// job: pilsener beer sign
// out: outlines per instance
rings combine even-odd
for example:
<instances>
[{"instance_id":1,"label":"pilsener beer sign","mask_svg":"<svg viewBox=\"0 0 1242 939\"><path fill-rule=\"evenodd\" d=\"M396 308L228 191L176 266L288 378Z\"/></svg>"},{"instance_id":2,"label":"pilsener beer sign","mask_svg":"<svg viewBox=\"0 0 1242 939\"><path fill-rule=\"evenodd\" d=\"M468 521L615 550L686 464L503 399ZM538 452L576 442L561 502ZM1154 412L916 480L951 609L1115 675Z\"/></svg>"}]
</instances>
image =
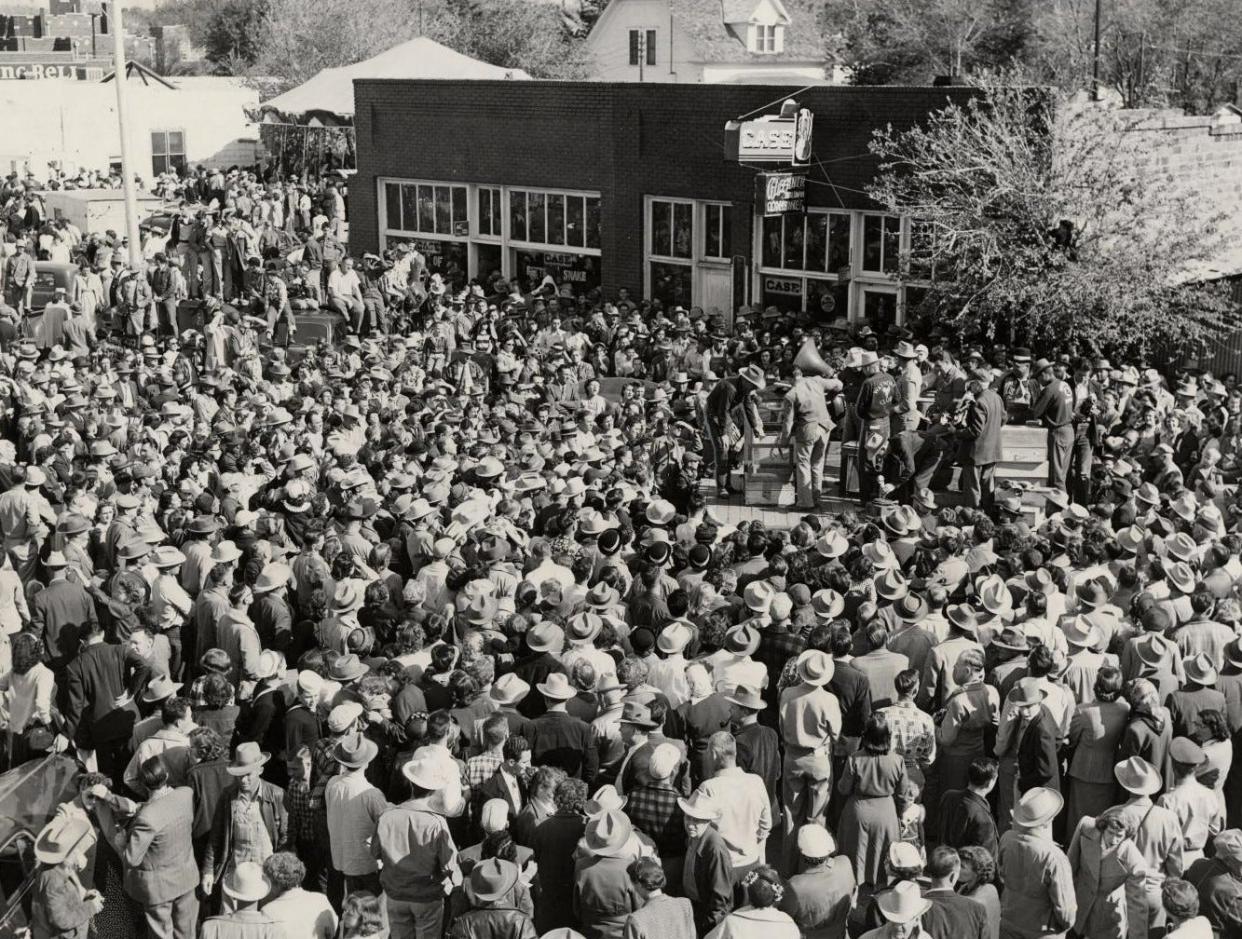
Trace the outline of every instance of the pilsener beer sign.
<instances>
[{"instance_id":1,"label":"pilsener beer sign","mask_svg":"<svg viewBox=\"0 0 1242 939\"><path fill-rule=\"evenodd\" d=\"M761 173L756 176L756 199L760 213L765 216L776 216L805 213L806 203L806 177L803 172L783 171L784 172Z\"/></svg>"},{"instance_id":2,"label":"pilsener beer sign","mask_svg":"<svg viewBox=\"0 0 1242 939\"><path fill-rule=\"evenodd\" d=\"M781 163L798 166L808 165L812 149L812 112L802 107L790 116L766 116L751 120L728 121L725 128L725 159L742 163Z\"/></svg>"}]
</instances>

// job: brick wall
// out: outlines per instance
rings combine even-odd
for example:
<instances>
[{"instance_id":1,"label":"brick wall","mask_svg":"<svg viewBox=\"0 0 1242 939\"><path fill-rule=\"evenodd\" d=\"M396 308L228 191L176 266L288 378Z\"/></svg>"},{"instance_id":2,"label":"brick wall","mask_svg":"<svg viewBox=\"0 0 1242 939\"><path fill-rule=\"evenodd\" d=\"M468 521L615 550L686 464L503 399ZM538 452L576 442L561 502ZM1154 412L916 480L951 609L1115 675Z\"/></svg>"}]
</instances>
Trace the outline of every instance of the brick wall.
<instances>
[{"instance_id":1,"label":"brick wall","mask_svg":"<svg viewBox=\"0 0 1242 939\"><path fill-rule=\"evenodd\" d=\"M815 113L814 158L807 198L812 205L858 209L870 206L862 191L877 168L867 149L873 131L888 124L906 128L951 98L962 99L972 93L966 89L885 87L865 88L827 86L801 91L793 87L665 84L360 80L355 82L358 175L350 183L351 248L356 252L378 249L376 177L395 177L599 191L601 195L602 280L605 291L626 285L637 294L642 282L644 195L659 195L735 202L733 245L750 245L754 171L723 161L723 129L727 120L755 111L771 114L790 93Z\"/></svg>"}]
</instances>

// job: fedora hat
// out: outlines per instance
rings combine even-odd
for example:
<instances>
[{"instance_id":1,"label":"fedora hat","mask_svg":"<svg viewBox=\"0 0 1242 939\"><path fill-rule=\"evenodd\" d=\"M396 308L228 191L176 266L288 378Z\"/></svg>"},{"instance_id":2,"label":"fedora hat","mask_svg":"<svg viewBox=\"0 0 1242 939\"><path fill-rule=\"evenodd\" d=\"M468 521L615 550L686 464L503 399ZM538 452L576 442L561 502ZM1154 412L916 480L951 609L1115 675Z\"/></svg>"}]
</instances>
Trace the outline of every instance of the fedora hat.
<instances>
[{"instance_id":1,"label":"fedora hat","mask_svg":"<svg viewBox=\"0 0 1242 939\"><path fill-rule=\"evenodd\" d=\"M471 597L464 613L465 619L473 626L484 626L492 624L499 608L498 602L491 596L484 594Z\"/></svg>"},{"instance_id":2,"label":"fedora hat","mask_svg":"<svg viewBox=\"0 0 1242 939\"><path fill-rule=\"evenodd\" d=\"M1194 541L1188 534L1178 532L1164 542L1164 550L1166 555L1176 561L1189 563L1194 558L1196 551L1196 545Z\"/></svg>"},{"instance_id":3,"label":"fedora hat","mask_svg":"<svg viewBox=\"0 0 1242 939\"><path fill-rule=\"evenodd\" d=\"M1168 566L1166 570L1166 578L1169 583L1183 594L1193 594L1195 587L1195 577L1189 565L1184 562L1178 561Z\"/></svg>"},{"instance_id":4,"label":"fedora hat","mask_svg":"<svg viewBox=\"0 0 1242 939\"><path fill-rule=\"evenodd\" d=\"M1041 703L1047 696L1047 691L1040 678L1024 677L1017 682L1011 691L1008 699L1010 703L1020 706L1027 706Z\"/></svg>"},{"instance_id":5,"label":"fedora hat","mask_svg":"<svg viewBox=\"0 0 1242 939\"><path fill-rule=\"evenodd\" d=\"M646 518L652 525L661 526L668 525L676 515L676 510L672 503L658 498L646 507Z\"/></svg>"},{"instance_id":6,"label":"fedora hat","mask_svg":"<svg viewBox=\"0 0 1242 939\"><path fill-rule=\"evenodd\" d=\"M1035 828L1051 822L1062 809L1064 801L1060 793L1047 787L1035 787L1024 793L1018 801L1012 812L1012 820L1015 825L1027 828Z\"/></svg>"},{"instance_id":7,"label":"fedora hat","mask_svg":"<svg viewBox=\"0 0 1242 939\"><path fill-rule=\"evenodd\" d=\"M214 517L204 515L193 518L188 525L188 531L197 534L209 534L213 533L217 530L218 524Z\"/></svg>"},{"instance_id":8,"label":"fedora hat","mask_svg":"<svg viewBox=\"0 0 1242 939\"><path fill-rule=\"evenodd\" d=\"M758 390L763 390L766 386L766 380L763 371L757 366L753 365L749 365L739 370L739 376L748 382Z\"/></svg>"},{"instance_id":9,"label":"fedora hat","mask_svg":"<svg viewBox=\"0 0 1242 939\"><path fill-rule=\"evenodd\" d=\"M978 627L978 616L974 609L968 604L953 604L946 608L945 615L951 625L973 635L977 633Z\"/></svg>"},{"instance_id":10,"label":"fedora hat","mask_svg":"<svg viewBox=\"0 0 1242 939\"><path fill-rule=\"evenodd\" d=\"M505 896L513 889L519 878L519 869L513 862L492 857L477 863L471 871L464 889L471 902L476 904L493 902Z\"/></svg>"},{"instance_id":11,"label":"fedora hat","mask_svg":"<svg viewBox=\"0 0 1242 939\"><path fill-rule=\"evenodd\" d=\"M838 532L834 530L826 533L815 542L814 550L820 557L831 560L843 556L849 549L849 541Z\"/></svg>"},{"instance_id":12,"label":"fedora hat","mask_svg":"<svg viewBox=\"0 0 1242 939\"><path fill-rule=\"evenodd\" d=\"M54 550L50 552L43 562L45 567L51 569L58 569L66 567L68 562L63 552Z\"/></svg>"},{"instance_id":13,"label":"fedora hat","mask_svg":"<svg viewBox=\"0 0 1242 939\"><path fill-rule=\"evenodd\" d=\"M893 350L893 355L898 358L903 358L912 359L917 358L919 354L911 342L907 340L900 340Z\"/></svg>"},{"instance_id":14,"label":"fedora hat","mask_svg":"<svg viewBox=\"0 0 1242 939\"><path fill-rule=\"evenodd\" d=\"M1114 775L1119 785L1128 792L1138 795L1151 795L1163 789L1163 780L1160 772L1149 762L1141 757L1133 756L1114 765Z\"/></svg>"},{"instance_id":15,"label":"fedora hat","mask_svg":"<svg viewBox=\"0 0 1242 939\"><path fill-rule=\"evenodd\" d=\"M766 705L757 689L743 685L739 685L734 690L733 694L726 699L731 703L750 710L763 710Z\"/></svg>"},{"instance_id":16,"label":"fedora hat","mask_svg":"<svg viewBox=\"0 0 1242 939\"><path fill-rule=\"evenodd\" d=\"M1090 649L1096 649L1102 641L1102 633L1099 627L1084 615L1074 616L1063 629L1067 642L1073 645Z\"/></svg>"},{"instance_id":17,"label":"fedora hat","mask_svg":"<svg viewBox=\"0 0 1242 939\"><path fill-rule=\"evenodd\" d=\"M622 811L610 810L588 820L583 838L583 843L587 853L599 857L620 857L625 853L628 844L633 835L633 827L627 816Z\"/></svg>"},{"instance_id":18,"label":"fedora hat","mask_svg":"<svg viewBox=\"0 0 1242 939\"><path fill-rule=\"evenodd\" d=\"M1218 676L1217 671L1211 658L1206 653L1199 653L1187 657L1182 661L1187 681L1195 682L1200 685L1209 686L1216 684Z\"/></svg>"},{"instance_id":19,"label":"fedora hat","mask_svg":"<svg viewBox=\"0 0 1242 939\"><path fill-rule=\"evenodd\" d=\"M166 676L158 676L149 682L140 699L145 703L153 703L171 698L183 685L179 682L175 682Z\"/></svg>"},{"instance_id":20,"label":"fedora hat","mask_svg":"<svg viewBox=\"0 0 1242 939\"><path fill-rule=\"evenodd\" d=\"M835 662L827 653L816 650L807 650L799 655L797 662L798 676L803 683L814 686L822 686L830 683L835 671Z\"/></svg>"},{"instance_id":21,"label":"fedora hat","mask_svg":"<svg viewBox=\"0 0 1242 939\"><path fill-rule=\"evenodd\" d=\"M890 546L885 541L877 540L869 543L863 547L862 554L868 560L877 568L883 569L887 568L899 569L900 565Z\"/></svg>"},{"instance_id":22,"label":"fedora hat","mask_svg":"<svg viewBox=\"0 0 1242 939\"><path fill-rule=\"evenodd\" d=\"M616 589L601 581L589 590L584 599L585 606L596 610L613 608L620 600L620 594Z\"/></svg>"},{"instance_id":23,"label":"fedora hat","mask_svg":"<svg viewBox=\"0 0 1242 939\"><path fill-rule=\"evenodd\" d=\"M363 663L355 653L349 653L336 658L329 667L329 678L338 682L351 682L370 672L369 664Z\"/></svg>"},{"instance_id":24,"label":"fedora hat","mask_svg":"<svg viewBox=\"0 0 1242 939\"><path fill-rule=\"evenodd\" d=\"M290 567L282 563L276 562L267 565L263 568L252 589L255 594L263 594L275 591L285 586L290 580L293 573Z\"/></svg>"},{"instance_id":25,"label":"fedora hat","mask_svg":"<svg viewBox=\"0 0 1242 939\"><path fill-rule=\"evenodd\" d=\"M523 700L529 693L531 686L515 673L509 672L494 681L489 693L490 697L501 707L511 707Z\"/></svg>"},{"instance_id":26,"label":"fedora hat","mask_svg":"<svg viewBox=\"0 0 1242 939\"><path fill-rule=\"evenodd\" d=\"M91 527L90 521L83 516L75 513L76 514L70 514L60 519L57 524L57 531L66 536L70 536L80 534L89 531Z\"/></svg>"},{"instance_id":27,"label":"fedora hat","mask_svg":"<svg viewBox=\"0 0 1242 939\"><path fill-rule=\"evenodd\" d=\"M589 817L598 816L610 811L620 811L624 809L628 802L627 798L619 793L615 786L611 784L606 784L598 788L589 800L584 803L584 812Z\"/></svg>"},{"instance_id":28,"label":"fedora hat","mask_svg":"<svg viewBox=\"0 0 1242 939\"><path fill-rule=\"evenodd\" d=\"M1236 638L1225 646L1224 651L1224 655L1227 662L1231 665L1236 668L1242 669L1242 639Z\"/></svg>"},{"instance_id":29,"label":"fedora hat","mask_svg":"<svg viewBox=\"0 0 1242 939\"><path fill-rule=\"evenodd\" d=\"M1167 663L1170 649L1168 642L1159 633L1148 633L1137 637L1134 641L1134 649L1141 663L1150 667L1158 668Z\"/></svg>"},{"instance_id":30,"label":"fedora hat","mask_svg":"<svg viewBox=\"0 0 1242 939\"><path fill-rule=\"evenodd\" d=\"M339 740L333 750L333 758L343 766L353 769L361 768L371 763L378 754L378 747L376 743L361 733L354 733Z\"/></svg>"},{"instance_id":31,"label":"fedora hat","mask_svg":"<svg viewBox=\"0 0 1242 939\"><path fill-rule=\"evenodd\" d=\"M757 613L766 613L770 610L772 601L777 593L770 584L763 580L757 580L748 585L744 591L744 601L748 609Z\"/></svg>"},{"instance_id":32,"label":"fedora hat","mask_svg":"<svg viewBox=\"0 0 1242 939\"><path fill-rule=\"evenodd\" d=\"M176 546L162 545L155 548L152 554L152 563L158 568L173 568L181 565L186 561L186 557Z\"/></svg>"},{"instance_id":33,"label":"fedora hat","mask_svg":"<svg viewBox=\"0 0 1242 939\"><path fill-rule=\"evenodd\" d=\"M997 634L992 639L991 645L1001 650L1024 653L1030 652L1030 640L1020 628L1008 624Z\"/></svg>"},{"instance_id":34,"label":"fedora hat","mask_svg":"<svg viewBox=\"0 0 1242 939\"><path fill-rule=\"evenodd\" d=\"M241 558L242 554L232 540L222 540L215 547L212 552L211 557L212 562L216 564L223 564L235 562Z\"/></svg>"},{"instance_id":35,"label":"fedora hat","mask_svg":"<svg viewBox=\"0 0 1242 939\"><path fill-rule=\"evenodd\" d=\"M678 620L667 624L658 636L656 644L658 651L666 655L675 655L683 652L694 637L695 631L693 627L686 622Z\"/></svg>"},{"instance_id":36,"label":"fedora hat","mask_svg":"<svg viewBox=\"0 0 1242 939\"><path fill-rule=\"evenodd\" d=\"M571 616L566 624L566 636L571 643L581 645L591 642L598 636L603 627L603 620L598 614L591 612L583 612Z\"/></svg>"},{"instance_id":37,"label":"fedora hat","mask_svg":"<svg viewBox=\"0 0 1242 939\"><path fill-rule=\"evenodd\" d=\"M270 753L261 750L258 744L254 742L243 742L237 746L234 757L226 769L230 775L243 776L260 770L270 760Z\"/></svg>"},{"instance_id":38,"label":"fedora hat","mask_svg":"<svg viewBox=\"0 0 1242 939\"><path fill-rule=\"evenodd\" d=\"M825 622L833 620L840 616L844 609L844 599L841 594L830 588L825 588L815 592L811 598L811 604L812 610L817 619Z\"/></svg>"},{"instance_id":39,"label":"fedora hat","mask_svg":"<svg viewBox=\"0 0 1242 939\"><path fill-rule=\"evenodd\" d=\"M650 712L646 705L636 701L626 701L620 719L621 723L628 724L648 730L654 729L660 726L652 717Z\"/></svg>"},{"instance_id":40,"label":"fedora hat","mask_svg":"<svg viewBox=\"0 0 1242 939\"><path fill-rule=\"evenodd\" d=\"M748 623L743 623L728 630L725 635L724 642L724 648L729 652L739 656L751 656L758 648L760 641L760 635L757 629Z\"/></svg>"},{"instance_id":41,"label":"fedora hat","mask_svg":"<svg viewBox=\"0 0 1242 939\"><path fill-rule=\"evenodd\" d=\"M876 904L881 914L887 921L897 924L906 924L924 915L932 907L932 902L922 896L919 885L915 881L903 880L890 889L879 893L876 898Z\"/></svg>"},{"instance_id":42,"label":"fedora hat","mask_svg":"<svg viewBox=\"0 0 1242 939\"><path fill-rule=\"evenodd\" d=\"M909 586L904 576L897 570L891 568L884 571L875 578L875 590L877 595L883 599L894 602L906 596L909 591Z\"/></svg>"},{"instance_id":43,"label":"fedora hat","mask_svg":"<svg viewBox=\"0 0 1242 939\"><path fill-rule=\"evenodd\" d=\"M703 821L713 821L721 817L722 809L708 793L700 788L694 791L689 798L678 798L677 803L683 814L688 818Z\"/></svg>"},{"instance_id":44,"label":"fedora hat","mask_svg":"<svg viewBox=\"0 0 1242 939\"><path fill-rule=\"evenodd\" d=\"M906 623L915 624L924 620L928 614L928 604L924 597L915 593L908 593L893 605L893 609L899 619Z\"/></svg>"},{"instance_id":45,"label":"fedora hat","mask_svg":"<svg viewBox=\"0 0 1242 939\"><path fill-rule=\"evenodd\" d=\"M576 696L578 692L570 683L567 675L562 672L553 672L548 675L546 681L535 684L539 693L545 697L558 701L570 700Z\"/></svg>"},{"instance_id":46,"label":"fedora hat","mask_svg":"<svg viewBox=\"0 0 1242 939\"><path fill-rule=\"evenodd\" d=\"M430 791L438 791L444 789L450 781L444 765L435 757L428 755L422 755L407 761L402 767L402 772L407 780L422 789Z\"/></svg>"},{"instance_id":47,"label":"fedora hat","mask_svg":"<svg viewBox=\"0 0 1242 939\"><path fill-rule=\"evenodd\" d=\"M225 877L222 883L222 892L242 903L255 903L263 900L271 893L271 883L265 875L261 865L251 860L236 865L229 875Z\"/></svg>"},{"instance_id":48,"label":"fedora hat","mask_svg":"<svg viewBox=\"0 0 1242 939\"><path fill-rule=\"evenodd\" d=\"M88 849L94 842L96 836L91 822L84 815L71 813L57 816L44 825L34 845L35 858L39 862L50 865L59 864L79 850Z\"/></svg>"},{"instance_id":49,"label":"fedora hat","mask_svg":"<svg viewBox=\"0 0 1242 939\"><path fill-rule=\"evenodd\" d=\"M349 581L343 581L337 584L333 599L335 611L339 613L352 613L361 609L364 601L363 593L357 583Z\"/></svg>"},{"instance_id":50,"label":"fedora hat","mask_svg":"<svg viewBox=\"0 0 1242 939\"><path fill-rule=\"evenodd\" d=\"M536 652L549 652L560 653L564 643L564 631L559 627L549 622L541 622L532 626L526 633L526 641L529 648Z\"/></svg>"}]
</instances>

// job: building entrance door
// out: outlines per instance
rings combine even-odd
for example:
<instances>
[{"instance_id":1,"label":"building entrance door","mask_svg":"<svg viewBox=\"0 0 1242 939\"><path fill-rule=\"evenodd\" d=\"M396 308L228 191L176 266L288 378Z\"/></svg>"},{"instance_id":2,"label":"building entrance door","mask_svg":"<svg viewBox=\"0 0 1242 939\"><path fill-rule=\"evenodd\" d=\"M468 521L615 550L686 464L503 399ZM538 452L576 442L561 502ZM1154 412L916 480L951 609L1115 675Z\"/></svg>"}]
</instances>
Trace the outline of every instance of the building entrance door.
<instances>
[{"instance_id":1,"label":"building entrance door","mask_svg":"<svg viewBox=\"0 0 1242 939\"><path fill-rule=\"evenodd\" d=\"M716 265L700 264L698 268L699 283L696 291L697 303L709 316L714 307L723 315L725 323L731 323L733 311L733 277L731 268L727 265Z\"/></svg>"}]
</instances>

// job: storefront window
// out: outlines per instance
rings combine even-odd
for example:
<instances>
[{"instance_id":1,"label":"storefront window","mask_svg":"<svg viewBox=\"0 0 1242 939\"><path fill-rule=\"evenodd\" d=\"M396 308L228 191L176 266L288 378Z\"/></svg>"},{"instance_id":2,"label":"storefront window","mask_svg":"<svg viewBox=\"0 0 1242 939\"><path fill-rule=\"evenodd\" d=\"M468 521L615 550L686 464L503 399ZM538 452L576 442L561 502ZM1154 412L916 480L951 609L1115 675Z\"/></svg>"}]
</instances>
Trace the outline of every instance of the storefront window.
<instances>
[{"instance_id":1,"label":"storefront window","mask_svg":"<svg viewBox=\"0 0 1242 939\"><path fill-rule=\"evenodd\" d=\"M837 272L849 268L851 256L851 218L847 215L843 214L829 213L829 224L828 272Z\"/></svg>"},{"instance_id":2,"label":"storefront window","mask_svg":"<svg viewBox=\"0 0 1242 939\"><path fill-rule=\"evenodd\" d=\"M559 285L568 284L577 297L600 285L600 259L594 256L568 252L543 252L518 250L514 252L515 262L515 274L522 289L528 291L536 288L545 275L551 275Z\"/></svg>"},{"instance_id":3,"label":"storefront window","mask_svg":"<svg viewBox=\"0 0 1242 939\"><path fill-rule=\"evenodd\" d=\"M694 246L693 205L686 203L673 203L673 257L692 259L694 255Z\"/></svg>"},{"instance_id":4,"label":"storefront window","mask_svg":"<svg viewBox=\"0 0 1242 939\"><path fill-rule=\"evenodd\" d=\"M585 237L584 200L574 197L566 200L566 216L565 220L566 242L569 246L580 247L585 247Z\"/></svg>"},{"instance_id":5,"label":"storefront window","mask_svg":"<svg viewBox=\"0 0 1242 939\"><path fill-rule=\"evenodd\" d=\"M527 196L528 218L528 240L532 242L544 243L547 239L547 230L545 208L545 195L541 192L530 192Z\"/></svg>"},{"instance_id":6,"label":"storefront window","mask_svg":"<svg viewBox=\"0 0 1242 939\"><path fill-rule=\"evenodd\" d=\"M900 257L900 219L893 216L878 216L870 215L863 218L863 267L864 271L897 274Z\"/></svg>"},{"instance_id":7,"label":"storefront window","mask_svg":"<svg viewBox=\"0 0 1242 939\"><path fill-rule=\"evenodd\" d=\"M651 286L651 297L663 302L667 308L680 305L688 308L692 304L693 280L693 267L688 264L653 262L650 264Z\"/></svg>"},{"instance_id":8,"label":"storefront window","mask_svg":"<svg viewBox=\"0 0 1242 939\"><path fill-rule=\"evenodd\" d=\"M804 216L795 215L763 218L762 266L767 267L822 273L836 273L849 264L850 246L850 218L847 214L812 212Z\"/></svg>"},{"instance_id":9,"label":"storefront window","mask_svg":"<svg viewBox=\"0 0 1242 939\"><path fill-rule=\"evenodd\" d=\"M526 192L522 190L511 190L510 195L510 237L515 240L522 241L527 241L527 219Z\"/></svg>"},{"instance_id":10,"label":"storefront window","mask_svg":"<svg viewBox=\"0 0 1242 939\"><path fill-rule=\"evenodd\" d=\"M677 202L657 199L651 201L650 214L651 252L652 256L677 258L689 260L694 257L694 204L687 202Z\"/></svg>"},{"instance_id":11,"label":"storefront window","mask_svg":"<svg viewBox=\"0 0 1242 939\"><path fill-rule=\"evenodd\" d=\"M465 287L469 277L468 272L469 264L467 243L463 242L402 236L387 236L385 240L387 247L402 243L410 243L426 260L428 272L432 274L438 273L452 289L459 290Z\"/></svg>"},{"instance_id":12,"label":"storefront window","mask_svg":"<svg viewBox=\"0 0 1242 939\"><path fill-rule=\"evenodd\" d=\"M761 299L763 308L773 307L784 312L794 313L803 310L803 282L801 278L791 278L765 274L762 279L762 288Z\"/></svg>"},{"instance_id":13,"label":"storefront window","mask_svg":"<svg viewBox=\"0 0 1242 939\"><path fill-rule=\"evenodd\" d=\"M864 321L868 324L878 333L883 333L891 326L896 324L897 318L897 295L895 291L887 291L864 289L863 294L863 308L862 313Z\"/></svg>"},{"instance_id":14,"label":"storefront window","mask_svg":"<svg viewBox=\"0 0 1242 939\"><path fill-rule=\"evenodd\" d=\"M708 204L704 207L705 233L704 256L710 259L729 259L732 253L731 242L732 207L728 205Z\"/></svg>"},{"instance_id":15,"label":"storefront window","mask_svg":"<svg viewBox=\"0 0 1242 939\"><path fill-rule=\"evenodd\" d=\"M386 220L387 228L395 230L404 230L402 223L402 206L401 185L394 183L385 183L385 200Z\"/></svg>"},{"instance_id":16,"label":"storefront window","mask_svg":"<svg viewBox=\"0 0 1242 939\"><path fill-rule=\"evenodd\" d=\"M600 249L600 199L596 197L585 197L586 211L586 247L592 249Z\"/></svg>"},{"instance_id":17,"label":"storefront window","mask_svg":"<svg viewBox=\"0 0 1242 939\"><path fill-rule=\"evenodd\" d=\"M502 237L500 189L488 187L480 187L477 194L478 204L478 218L479 234L483 236Z\"/></svg>"}]
</instances>

